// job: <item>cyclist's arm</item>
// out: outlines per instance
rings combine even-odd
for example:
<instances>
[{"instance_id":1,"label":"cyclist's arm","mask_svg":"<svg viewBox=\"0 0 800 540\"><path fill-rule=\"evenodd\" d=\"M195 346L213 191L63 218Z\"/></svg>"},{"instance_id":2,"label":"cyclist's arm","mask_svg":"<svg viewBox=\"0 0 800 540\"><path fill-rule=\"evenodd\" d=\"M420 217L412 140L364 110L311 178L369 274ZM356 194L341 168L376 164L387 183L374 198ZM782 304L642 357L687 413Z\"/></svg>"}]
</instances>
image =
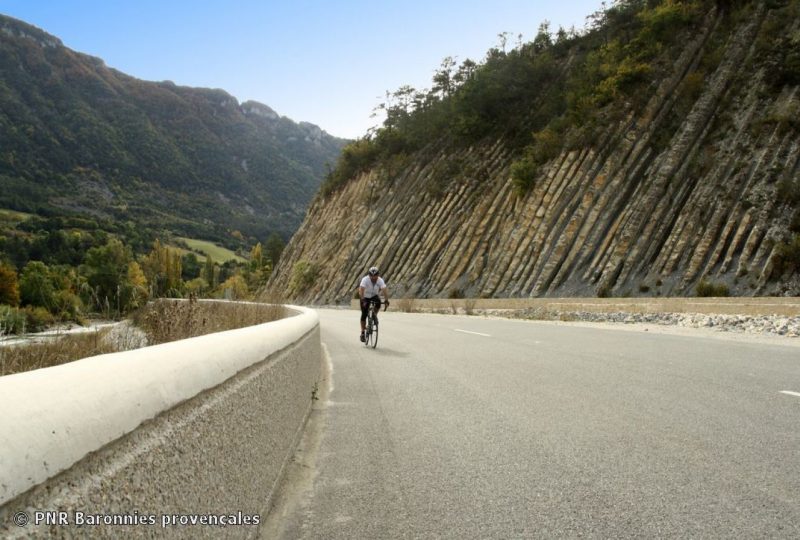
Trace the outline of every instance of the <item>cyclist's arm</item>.
<instances>
[{"instance_id":1,"label":"cyclist's arm","mask_svg":"<svg viewBox=\"0 0 800 540\"><path fill-rule=\"evenodd\" d=\"M360 286L358 290L360 300L363 301L364 299L365 292L365 288Z\"/></svg>"}]
</instances>

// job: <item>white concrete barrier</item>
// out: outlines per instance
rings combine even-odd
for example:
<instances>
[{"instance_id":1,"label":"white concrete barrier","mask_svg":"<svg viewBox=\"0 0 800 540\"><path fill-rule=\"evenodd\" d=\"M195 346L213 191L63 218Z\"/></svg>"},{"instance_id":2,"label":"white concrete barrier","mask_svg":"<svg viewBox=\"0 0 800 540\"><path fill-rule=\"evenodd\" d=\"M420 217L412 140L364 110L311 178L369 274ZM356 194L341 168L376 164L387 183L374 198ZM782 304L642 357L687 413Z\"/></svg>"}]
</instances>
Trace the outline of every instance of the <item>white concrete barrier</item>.
<instances>
[{"instance_id":1,"label":"white concrete barrier","mask_svg":"<svg viewBox=\"0 0 800 540\"><path fill-rule=\"evenodd\" d=\"M0 536L14 533L26 536L46 530L33 526L38 511L62 511L69 526L76 526L77 513L93 512L136 520L138 516L155 517L158 524L166 511L178 516L202 513L250 512L251 518L264 508L309 411L312 395L321 374L321 352L317 313L310 309L288 306L298 314L275 322L135 350L98 356L54 367L0 377ZM32 524L18 528L17 513L25 513ZM202 527L186 534L191 537L219 534L202 532ZM178 523L166 530L187 532ZM145 537L154 531L133 528ZM112 528L107 530L110 537L123 531ZM226 535L242 529L226 529Z\"/></svg>"}]
</instances>

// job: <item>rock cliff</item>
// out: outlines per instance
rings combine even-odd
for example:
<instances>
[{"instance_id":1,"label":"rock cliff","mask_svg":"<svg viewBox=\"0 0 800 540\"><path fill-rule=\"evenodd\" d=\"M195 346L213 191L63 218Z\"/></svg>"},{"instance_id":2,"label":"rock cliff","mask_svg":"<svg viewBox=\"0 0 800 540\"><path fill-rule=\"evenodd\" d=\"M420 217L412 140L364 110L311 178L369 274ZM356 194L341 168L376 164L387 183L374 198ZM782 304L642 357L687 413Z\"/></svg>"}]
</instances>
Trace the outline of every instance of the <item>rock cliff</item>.
<instances>
[{"instance_id":1,"label":"rock cliff","mask_svg":"<svg viewBox=\"0 0 800 540\"><path fill-rule=\"evenodd\" d=\"M358 279L371 264L380 266L395 296L432 297L475 297L695 295L699 284L725 287L734 295L800 295L798 254L797 191L800 187L800 100L797 83L785 77L776 86L772 68L760 48L765 35L780 30L794 47L800 46L800 27L794 2L756 3L737 19L716 5L706 6L697 27L671 56L669 69L648 87L643 108L626 110L587 144L566 148L540 168L530 191L515 191L511 176L520 151L501 135L458 148L433 140L392 171L384 162L358 173L339 189L317 198L288 247L268 286L275 292L287 292L298 301L329 303L351 299Z\"/></svg>"}]
</instances>

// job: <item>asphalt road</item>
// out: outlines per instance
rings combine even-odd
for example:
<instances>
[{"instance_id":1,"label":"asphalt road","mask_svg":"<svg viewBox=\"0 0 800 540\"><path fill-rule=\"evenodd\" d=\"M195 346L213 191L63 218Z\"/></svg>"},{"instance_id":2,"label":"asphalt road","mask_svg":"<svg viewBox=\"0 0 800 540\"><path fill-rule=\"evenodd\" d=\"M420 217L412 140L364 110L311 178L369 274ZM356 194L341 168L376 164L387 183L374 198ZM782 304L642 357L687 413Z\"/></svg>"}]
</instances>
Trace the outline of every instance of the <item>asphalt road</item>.
<instances>
[{"instance_id":1,"label":"asphalt road","mask_svg":"<svg viewBox=\"0 0 800 540\"><path fill-rule=\"evenodd\" d=\"M431 538L672 537L693 538L800 537L800 348L690 337L472 317L391 313L382 314L378 349L365 349L358 341L357 311L321 310L322 338L332 360L332 391L318 403L273 528L262 530L263 537L339 539Z\"/></svg>"}]
</instances>

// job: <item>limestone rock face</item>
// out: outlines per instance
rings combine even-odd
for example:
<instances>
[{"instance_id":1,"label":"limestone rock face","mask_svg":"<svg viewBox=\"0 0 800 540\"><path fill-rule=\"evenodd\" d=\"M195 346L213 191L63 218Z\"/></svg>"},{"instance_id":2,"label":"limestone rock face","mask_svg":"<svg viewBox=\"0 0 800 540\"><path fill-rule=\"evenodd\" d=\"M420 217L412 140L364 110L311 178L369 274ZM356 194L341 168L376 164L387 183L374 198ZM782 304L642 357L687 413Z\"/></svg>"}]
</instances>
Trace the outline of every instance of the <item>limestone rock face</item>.
<instances>
[{"instance_id":1,"label":"limestone rock face","mask_svg":"<svg viewBox=\"0 0 800 540\"><path fill-rule=\"evenodd\" d=\"M702 59L720 26L718 16L711 14L703 32L686 44L671 73L654 88L643 113L610 126L591 147L566 151L549 162L528 193L520 197L512 188L510 168L516 156L502 138L455 151L427 152L409 159L401 171L390 174L380 166L358 175L341 189L313 203L302 226L287 247L268 287L275 293L288 294L299 302L338 303L350 300L361 276L374 264L381 268L394 296L435 297L462 296L475 297L693 295L700 280L727 286L734 295L800 295L798 269L784 266L777 276L774 262L780 243L793 238L789 226L794 210L779 199L780 182L799 182L800 137L795 128L774 119L800 110L798 87L785 87L779 92L766 91L764 71L742 74L742 65L754 65L755 39L765 18L763 9L731 31L721 59L667 139L663 138L666 122L673 122L680 87ZM317 278L302 288L293 287L293 271L300 260L314 266ZM434 171L453 170L452 162L460 169L442 187Z\"/></svg>"}]
</instances>

